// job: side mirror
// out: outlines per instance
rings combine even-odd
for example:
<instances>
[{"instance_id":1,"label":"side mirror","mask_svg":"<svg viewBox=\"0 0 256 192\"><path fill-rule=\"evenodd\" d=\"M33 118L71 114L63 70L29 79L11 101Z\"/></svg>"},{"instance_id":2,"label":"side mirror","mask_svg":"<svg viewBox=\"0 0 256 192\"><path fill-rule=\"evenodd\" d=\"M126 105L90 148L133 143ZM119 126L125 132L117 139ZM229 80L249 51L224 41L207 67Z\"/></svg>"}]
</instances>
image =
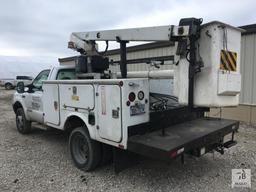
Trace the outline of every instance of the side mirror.
<instances>
[{"instance_id":1,"label":"side mirror","mask_svg":"<svg viewBox=\"0 0 256 192\"><path fill-rule=\"evenodd\" d=\"M24 86L24 82L18 82L16 88L17 92L20 93L24 93L25 92L24 88L25 90Z\"/></svg>"}]
</instances>

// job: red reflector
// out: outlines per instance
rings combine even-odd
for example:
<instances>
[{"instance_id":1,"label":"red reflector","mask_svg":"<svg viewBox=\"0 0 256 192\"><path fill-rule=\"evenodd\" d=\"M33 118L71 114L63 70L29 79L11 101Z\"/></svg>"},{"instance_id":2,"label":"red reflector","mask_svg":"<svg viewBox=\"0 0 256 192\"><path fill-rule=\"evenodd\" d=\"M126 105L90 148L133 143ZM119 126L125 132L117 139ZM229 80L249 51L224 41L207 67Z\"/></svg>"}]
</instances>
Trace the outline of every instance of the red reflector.
<instances>
[{"instance_id":1,"label":"red reflector","mask_svg":"<svg viewBox=\"0 0 256 192\"><path fill-rule=\"evenodd\" d=\"M130 101L127 101L126 104L128 106L130 106Z\"/></svg>"},{"instance_id":2,"label":"red reflector","mask_svg":"<svg viewBox=\"0 0 256 192\"><path fill-rule=\"evenodd\" d=\"M119 84L120 87L124 86L123 85L123 81L120 81Z\"/></svg>"},{"instance_id":3,"label":"red reflector","mask_svg":"<svg viewBox=\"0 0 256 192\"><path fill-rule=\"evenodd\" d=\"M172 158L176 157L177 155L177 151L172 151L174 152L170 152L172 153L170 154Z\"/></svg>"},{"instance_id":4,"label":"red reflector","mask_svg":"<svg viewBox=\"0 0 256 192\"><path fill-rule=\"evenodd\" d=\"M122 149L124 149L124 146L120 144L117 146Z\"/></svg>"}]
</instances>

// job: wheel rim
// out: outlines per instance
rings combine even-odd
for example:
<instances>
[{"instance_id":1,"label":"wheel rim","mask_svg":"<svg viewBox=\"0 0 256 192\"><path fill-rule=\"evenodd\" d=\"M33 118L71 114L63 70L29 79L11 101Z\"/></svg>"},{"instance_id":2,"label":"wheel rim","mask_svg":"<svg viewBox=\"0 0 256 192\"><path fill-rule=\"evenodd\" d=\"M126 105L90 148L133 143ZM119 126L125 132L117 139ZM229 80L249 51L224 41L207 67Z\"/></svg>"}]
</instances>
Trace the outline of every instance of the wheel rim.
<instances>
[{"instance_id":1,"label":"wheel rim","mask_svg":"<svg viewBox=\"0 0 256 192\"><path fill-rule=\"evenodd\" d=\"M73 136L72 140L72 144L73 158L80 164L86 164L88 162L89 156L89 150L88 143L85 137L81 133L77 133Z\"/></svg>"},{"instance_id":2,"label":"wheel rim","mask_svg":"<svg viewBox=\"0 0 256 192\"><path fill-rule=\"evenodd\" d=\"M17 127L20 131L22 131L24 127L24 120L22 114L18 113L16 117L16 121Z\"/></svg>"},{"instance_id":3,"label":"wheel rim","mask_svg":"<svg viewBox=\"0 0 256 192\"><path fill-rule=\"evenodd\" d=\"M11 85L9 84L7 84L6 88L9 89L11 89Z\"/></svg>"}]
</instances>

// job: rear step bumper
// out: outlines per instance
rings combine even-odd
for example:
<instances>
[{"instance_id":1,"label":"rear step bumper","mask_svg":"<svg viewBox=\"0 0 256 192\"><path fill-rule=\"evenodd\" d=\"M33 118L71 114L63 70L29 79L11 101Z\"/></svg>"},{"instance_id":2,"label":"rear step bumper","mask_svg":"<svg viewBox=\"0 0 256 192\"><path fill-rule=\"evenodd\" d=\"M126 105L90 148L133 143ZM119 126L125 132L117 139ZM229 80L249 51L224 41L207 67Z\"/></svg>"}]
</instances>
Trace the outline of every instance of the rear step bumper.
<instances>
[{"instance_id":1,"label":"rear step bumper","mask_svg":"<svg viewBox=\"0 0 256 192\"><path fill-rule=\"evenodd\" d=\"M222 145L226 148L229 148L237 144L237 142L233 140L229 140L231 141L228 141Z\"/></svg>"},{"instance_id":2,"label":"rear step bumper","mask_svg":"<svg viewBox=\"0 0 256 192\"><path fill-rule=\"evenodd\" d=\"M194 120L175 125L165 128L165 134L163 137L161 130L158 130L141 135L136 135L129 137L128 142L128 150L135 153L153 158L158 159L166 160L174 158L185 153L188 153L196 156L200 156L210 151L215 150L220 152L224 152L223 147L228 148L236 144L234 140L234 136L237 131L239 127L239 122L237 121L223 119L209 118L202 118ZM231 134L230 140L224 142L224 136L229 135L227 134Z\"/></svg>"}]
</instances>

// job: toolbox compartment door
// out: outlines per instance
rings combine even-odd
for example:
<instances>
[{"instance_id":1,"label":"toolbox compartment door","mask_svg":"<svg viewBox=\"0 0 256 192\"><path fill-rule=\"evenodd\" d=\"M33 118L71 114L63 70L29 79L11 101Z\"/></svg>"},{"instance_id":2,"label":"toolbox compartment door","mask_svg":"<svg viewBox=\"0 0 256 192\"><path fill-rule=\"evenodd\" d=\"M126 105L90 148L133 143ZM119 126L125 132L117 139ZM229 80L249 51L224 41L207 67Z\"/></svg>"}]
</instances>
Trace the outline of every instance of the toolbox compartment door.
<instances>
[{"instance_id":1,"label":"toolbox compartment door","mask_svg":"<svg viewBox=\"0 0 256 192\"><path fill-rule=\"evenodd\" d=\"M58 84L45 84L44 87L43 100L44 116L44 122L47 124L59 125L60 121L60 114L59 95L59 88Z\"/></svg>"},{"instance_id":2,"label":"toolbox compartment door","mask_svg":"<svg viewBox=\"0 0 256 192\"><path fill-rule=\"evenodd\" d=\"M60 99L61 107L65 109L72 110L80 109L81 110L93 110L95 105L94 96L95 95L94 86L91 84L61 84L59 89L61 94Z\"/></svg>"},{"instance_id":3,"label":"toolbox compartment door","mask_svg":"<svg viewBox=\"0 0 256 192\"><path fill-rule=\"evenodd\" d=\"M117 142L121 142L122 138L122 129L121 118L122 120L121 114L122 116L121 109L121 88L117 85L99 85L98 88L98 120L98 133L101 138L112 141Z\"/></svg>"}]
</instances>

